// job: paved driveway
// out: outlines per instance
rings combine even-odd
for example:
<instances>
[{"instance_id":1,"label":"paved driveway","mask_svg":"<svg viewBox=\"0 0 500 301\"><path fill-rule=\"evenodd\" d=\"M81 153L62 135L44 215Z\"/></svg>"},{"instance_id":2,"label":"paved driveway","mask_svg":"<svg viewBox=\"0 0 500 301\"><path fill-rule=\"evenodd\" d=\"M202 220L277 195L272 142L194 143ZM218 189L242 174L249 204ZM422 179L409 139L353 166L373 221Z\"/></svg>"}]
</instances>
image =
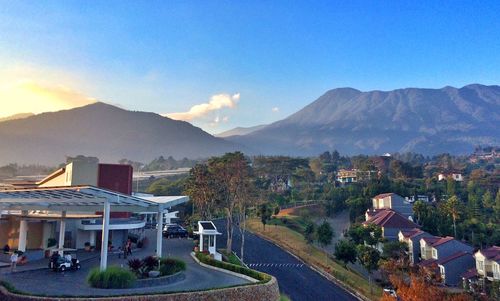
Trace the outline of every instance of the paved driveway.
<instances>
[{"instance_id":1,"label":"paved driveway","mask_svg":"<svg viewBox=\"0 0 500 301\"><path fill-rule=\"evenodd\" d=\"M232 286L248 283L248 281L231 275L202 267L196 263L189 255L193 247L193 242L186 239L165 239L163 245L163 256L171 256L183 259L187 264L187 268L184 280L171 284L161 286L120 290L108 289L97 289L89 287L86 282L86 278L91 268L99 265L99 259L94 259L83 263L81 271L68 271L64 273L58 273L47 269L25 272L20 272L12 274L0 274L0 279L4 279L13 285L19 290L36 294L42 294L50 296L72 295L75 296L105 296L125 294L139 294L157 292L168 292L192 290L201 290L210 288ZM127 260L119 259L114 255L109 258L109 265L119 265L127 266ZM141 258L152 253L149 249L136 252L130 257L136 257ZM156 245L154 235L151 238L150 248Z\"/></svg>"},{"instance_id":2,"label":"paved driveway","mask_svg":"<svg viewBox=\"0 0 500 301\"><path fill-rule=\"evenodd\" d=\"M281 292L287 295L294 301L316 301L331 300L340 301L357 299L343 289L311 269L301 261L291 255L275 245L251 233L247 233L245 237L245 263L253 269L267 273L276 277L278 281ZM218 230L224 234L217 238L217 246L221 248L225 247L226 233L225 221L219 220L215 222ZM241 240L238 229L235 229L233 241L233 249L239 256Z\"/></svg>"}]
</instances>

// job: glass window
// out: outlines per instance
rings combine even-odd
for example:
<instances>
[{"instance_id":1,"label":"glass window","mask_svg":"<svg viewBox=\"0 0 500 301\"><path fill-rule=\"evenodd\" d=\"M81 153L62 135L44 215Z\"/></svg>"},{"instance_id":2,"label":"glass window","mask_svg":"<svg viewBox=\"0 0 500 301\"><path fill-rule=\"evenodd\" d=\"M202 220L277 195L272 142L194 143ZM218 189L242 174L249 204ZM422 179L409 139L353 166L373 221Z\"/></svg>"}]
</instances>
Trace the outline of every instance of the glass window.
<instances>
[{"instance_id":1,"label":"glass window","mask_svg":"<svg viewBox=\"0 0 500 301\"><path fill-rule=\"evenodd\" d=\"M482 261L478 261L478 270L480 271L484 271L484 262Z\"/></svg>"},{"instance_id":2,"label":"glass window","mask_svg":"<svg viewBox=\"0 0 500 301\"><path fill-rule=\"evenodd\" d=\"M433 248L432 251L432 257L435 259L437 259L437 250Z\"/></svg>"},{"instance_id":3,"label":"glass window","mask_svg":"<svg viewBox=\"0 0 500 301\"><path fill-rule=\"evenodd\" d=\"M211 235L209 237L209 243L210 247L214 247L214 237L215 236Z\"/></svg>"}]
</instances>

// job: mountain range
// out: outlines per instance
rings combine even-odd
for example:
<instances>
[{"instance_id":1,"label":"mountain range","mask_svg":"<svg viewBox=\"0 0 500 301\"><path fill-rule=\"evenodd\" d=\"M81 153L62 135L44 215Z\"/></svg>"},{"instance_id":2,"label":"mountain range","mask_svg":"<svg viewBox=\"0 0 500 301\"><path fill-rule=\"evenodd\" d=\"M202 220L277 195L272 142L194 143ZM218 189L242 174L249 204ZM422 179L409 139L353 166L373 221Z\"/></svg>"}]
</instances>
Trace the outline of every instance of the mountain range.
<instances>
[{"instance_id":1,"label":"mountain range","mask_svg":"<svg viewBox=\"0 0 500 301\"><path fill-rule=\"evenodd\" d=\"M252 146L257 153L265 154L308 155L316 155L326 150L336 149L343 154L379 154L387 152L416 152L425 154L450 153L457 154L470 153L475 145L500 145L500 86L489 86L473 84L461 88L447 87L436 89L407 88L390 91L374 91L364 92L351 88L341 88L328 91L316 100L291 116L245 135L226 137L227 140L244 145Z\"/></svg>"},{"instance_id":2,"label":"mountain range","mask_svg":"<svg viewBox=\"0 0 500 301\"><path fill-rule=\"evenodd\" d=\"M12 120L21 119L33 116L35 114L31 113L21 113L17 114L5 117L0 118L0 122Z\"/></svg>"},{"instance_id":3,"label":"mountain range","mask_svg":"<svg viewBox=\"0 0 500 301\"><path fill-rule=\"evenodd\" d=\"M62 111L38 114L27 118L0 122L0 164L14 163L37 163L46 165L64 162L66 156L84 155L97 157L103 162L113 163L123 158L141 162L148 162L161 155L179 158L201 158L241 149L245 152L246 148L225 140L217 138L186 122L173 120L154 113L129 111L100 102L86 106Z\"/></svg>"},{"instance_id":4,"label":"mountain range","mask_svg":"<svg viewBox=\"0 0 500 301\"><path fill-rule=\"evenodd\" d=\"M260 125L249 127L237 127L227 131L225 131L215 135L217 137L225 138L226 137L233 136L246 135L256 131L262 129L268 125Z\"/></svg>"},{"instance_id":5,"label":"mountain range","mask_svg":"<svg viewBox=\"0 0 500 301\"><path fill-rule=\"evenodd\" d=\"M430 155L440 153L464 154L470 153L476 145L500 145L500 86L489 86L474 84L460 88L448 87L437 89L408 88L389 91L374 91L364 92L351 88L339 88L328 91L316 100L285 119L266 125L249 128L239 128L221 134L224 138L215 137L186 122L173 120L154 113L129 111L100 102L69 110L18 117L0 122L0 164L14 163L37 163L46 165L64 162L66 156L85 155L98 157L104 162L116 162L123 158L146 163L159 156L172 156L176 158L203 158L237 150L250 154L309 156L336 149L342 154L376 154L411 151Z\"/></svg>"}]
</instances>

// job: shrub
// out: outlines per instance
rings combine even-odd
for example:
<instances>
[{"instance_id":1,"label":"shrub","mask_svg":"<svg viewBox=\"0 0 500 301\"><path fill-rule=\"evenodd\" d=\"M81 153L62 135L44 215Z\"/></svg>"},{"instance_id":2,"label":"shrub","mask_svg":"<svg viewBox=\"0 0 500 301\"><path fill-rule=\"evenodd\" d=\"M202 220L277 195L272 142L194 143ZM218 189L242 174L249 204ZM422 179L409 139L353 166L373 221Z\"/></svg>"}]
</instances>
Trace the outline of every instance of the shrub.
<instances>
[{"instance_id":1,"label":"shrub","mask_svg":"<svg viewBox=\"0 0 500 301\"><path fill-rule=\"evenodd\" d=\"M178 259L170 258L163 258L161 259L160 268L160 275L163 276L173 275L173 274L186 270L186 263L183 261Z\"/></svg>"},{"instance_id":2,"label":"shrub","mask_svg":"<svg viewBox=\"0 0 500 301\"><path fill-rule=\"evenodd\" d=\"M128 265L130 270L138 276L139 275L142 273L141 270L144 264L143 264L142 260L135 258L133 259L128 260Z\"/></svg>"},{"instance_id":3,"label":"shrub","mask_svg":"<svg viewBox=\"0 0 500 301\"><path fill-rule=\"evenodd\" d=\"M47 247L49 248L55 246L56 246L57 242L58 241L54 238L48 238L47 243Z\"/></svg>"},{"instance_id":4,"label":"shrub","mask_svg":"<svg viewBox=\"0 0 500 301\"><path fill-rule=\"evenodd\" d=\"M209 265L224 269L245 275L258 280L263 283L267 282L272 278L269 275L253 270L240 266L216 260L205 254L198 252L195 256L202 262Z\"/></svg>"},{"instance_id":5,"label":"shrub","mask_svg":"<svg viewBox=\"0 0 500 301\"><path fill-rule=\"evenodd\" d=\"M158 258L153 256L148 256L143 259L143 263L146 271L144 272L148 272L154 270L158 267Z\"/></svg>"},{"instance_id":6,"label":"shrub","mask_svg":"<svg viewBox=\"0 0 500 301\"><path fill-rule=\"evenodd\" d=\"M127 270L117 267L109 267L104 271L100 271L98 267L91 270L87 278L87 281L91 287L97 288L112 289L117 289L128 288L132 287L136 279L135 275L131 272Z\"/></svg>"}]
</instances>

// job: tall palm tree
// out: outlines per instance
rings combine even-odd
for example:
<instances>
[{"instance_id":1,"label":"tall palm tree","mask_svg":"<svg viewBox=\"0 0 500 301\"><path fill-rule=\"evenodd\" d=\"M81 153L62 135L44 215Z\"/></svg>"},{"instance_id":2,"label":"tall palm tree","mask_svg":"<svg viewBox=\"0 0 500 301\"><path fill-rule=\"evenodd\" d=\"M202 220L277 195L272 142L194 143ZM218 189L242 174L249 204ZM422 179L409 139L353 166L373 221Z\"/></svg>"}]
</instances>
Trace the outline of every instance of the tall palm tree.
<instances>
[{"instance_id":1,"label":"tall palm tree","mask_svg":"<svg viewBox=\"0 0 500 301\"><path fill-rule=\"evenodd\" d=\"M457 237L456 222L456 220L460 218L461 210L461 203L457 196L453 194L453 196L449 198L446 202L444 206L444 208L448 215L452 217L454 230L454 234L455 238Z\"/></svg>"}]
</instances>

